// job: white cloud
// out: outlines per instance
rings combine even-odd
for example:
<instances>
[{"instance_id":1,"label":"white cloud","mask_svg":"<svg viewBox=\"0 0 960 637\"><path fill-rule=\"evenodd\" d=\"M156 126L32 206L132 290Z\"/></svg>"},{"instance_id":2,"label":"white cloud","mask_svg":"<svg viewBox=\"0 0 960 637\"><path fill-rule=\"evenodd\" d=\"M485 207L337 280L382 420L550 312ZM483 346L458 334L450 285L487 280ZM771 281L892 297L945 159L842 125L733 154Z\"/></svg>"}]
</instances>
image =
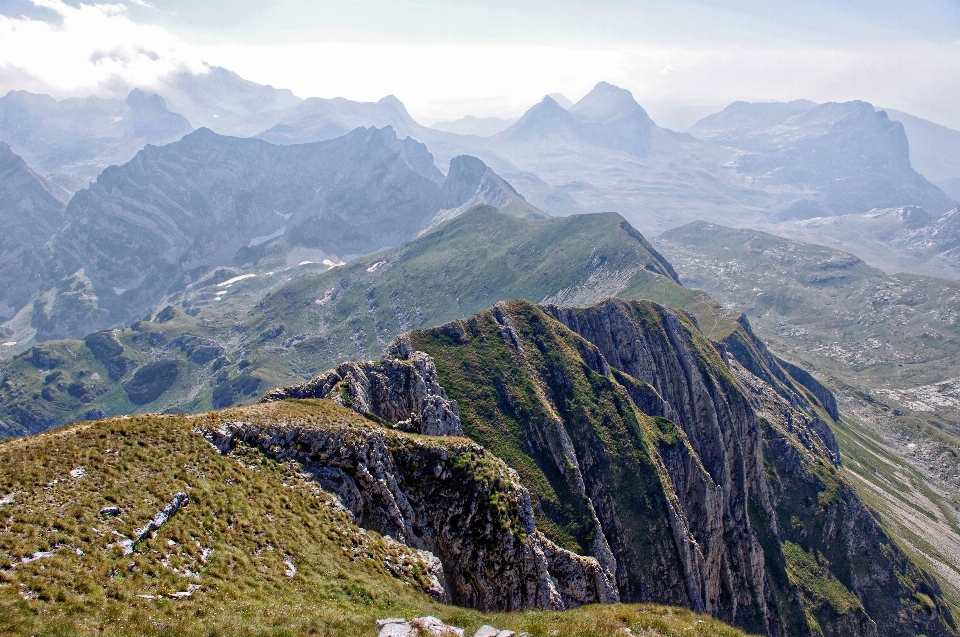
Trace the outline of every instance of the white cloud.
<instances>
[{"instance_id":1,"label":"white cloud","mask_svg":"<svg viewBox=\"0 0 960 637\"><path fill-rule=\"evenodd\" d=\"M160 27L135 23L127 16L124 4L84 4L74 7L57 0L34 0L34 4L54 11L62 17L62 24L55 25L45 21L0 16L0 68L3 78L0 82L4 88L12 88L8 78L26 73L36 78L36 84L50 86L58 94L123 93L136 84L147 85L184 64L197 66L196 53L177 38Z\"/></svg>"},{"instance_id":2,"label":"white cloud","mask_svg":"<svg viewBox=\"0 0 960 637\"><path fill-rule=\"evenodd\" d=\"M425 33L386 28L371 31L371 4L361 28L348 22L364 16L350 14L333 27L305 19L302 29L269 26L277 11L292 21L301 5L275 3L266 14L245 17L239 8L229 39L207 11L187 26L177 17L188 5L152 0L155 10L117 4L70 6L59 0L34 0L35 5L62 17L62 21L0 16L0 89L23 88L59 95L120 95L135 85L149 87L164 75L184 66L201 72L201 61L227 68L252 81L291 89L298 95L373 100L392 93L405 102L414 116L426 122L472 115L515 115L548 93L561 92L575 100L602 79L630 89L642 104L659 102L683 109L683 105L724 104L736 100L782 100L806 98L818 101L866 100L960 128L960 114L953 106L960 95L960 60L954 39L892 38L890 30L873 32L874 38L823 37L804 41L798 34L810 31L801 24L789 41L774 36L763 38L764 28L724 19L734 26L694 32L704 37L688 38L687 22L703 11L674 14L664 8L630 40L627 36L633 13L625 14L617 38L604 39L595 33L615 15L596 8L591 38L578 39L566 31L554 38L537 39L523 29L505 30L495 37L445 35L446 21ZM559 15L535 2L525 6L544 8L538 19ZM468 24L469 15L453 14L451 24ZM166 28L137 21L166 19ZM340 4L344 16L353 5Z\"/></svg>"}]
</instances>

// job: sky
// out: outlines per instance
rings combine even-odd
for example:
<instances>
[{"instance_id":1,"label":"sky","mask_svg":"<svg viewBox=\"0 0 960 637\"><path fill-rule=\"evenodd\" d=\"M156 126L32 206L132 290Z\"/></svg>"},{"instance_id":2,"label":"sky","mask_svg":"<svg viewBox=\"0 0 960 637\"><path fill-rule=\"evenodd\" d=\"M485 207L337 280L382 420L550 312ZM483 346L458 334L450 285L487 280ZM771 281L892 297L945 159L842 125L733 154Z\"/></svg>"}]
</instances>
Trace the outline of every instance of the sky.
<instances>
[{"instance_id":1,"label":"sky","mask_svg":"<svg viewBox=\"0 0 960 637\"><path fill-rule=\"evenodd\" d=\"M393 93L424 124L468 115L514 117L549 93L559 92L576 101L601 79L628 88L659 124L680 129L736 100L779 101L803 98L820 102L859 99L960 128L960 0L715 0L629 1L617 0L115 0L109 4L75 0L0 0L0 92L20 89L62 96L122 96L134 86L149 88L171 72L184 68L203 73L203 63L227 68L252 81L292 90L298 97L344 97L368 102Z\"/></svg>"}]
</instances>

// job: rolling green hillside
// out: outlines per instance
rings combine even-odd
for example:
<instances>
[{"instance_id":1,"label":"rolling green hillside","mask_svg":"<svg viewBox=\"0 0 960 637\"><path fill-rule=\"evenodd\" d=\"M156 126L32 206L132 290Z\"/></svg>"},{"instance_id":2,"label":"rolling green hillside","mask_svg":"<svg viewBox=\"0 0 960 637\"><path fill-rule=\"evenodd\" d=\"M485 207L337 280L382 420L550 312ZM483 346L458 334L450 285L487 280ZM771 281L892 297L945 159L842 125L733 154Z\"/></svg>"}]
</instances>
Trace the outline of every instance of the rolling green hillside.
<instances>
[{"instance_id":1,"label":"rolling green hillside","mask_svg":"<svg viewBox=\"0 0 960 637\"><path fill-rule=\"evenodd\" d=\"M266 297L249 312L191 315L190 307L170 307L125 329L93 335L84 340L48 341L0 365L0 435L24 435L83 418L134 412L197 411L253 401L270 387L311 376L343 360L374 357L400 332L464 317L509 297L586 305L609 295L655 298L672 305L713 307L708 298L676 284L669 264L619 215L612 213L524 221L482 205L412 241L315 276L301 277ZM215 288L228 299L258 285L256 278L233 282L230 288Z\"/></svg>"}]
</instances>

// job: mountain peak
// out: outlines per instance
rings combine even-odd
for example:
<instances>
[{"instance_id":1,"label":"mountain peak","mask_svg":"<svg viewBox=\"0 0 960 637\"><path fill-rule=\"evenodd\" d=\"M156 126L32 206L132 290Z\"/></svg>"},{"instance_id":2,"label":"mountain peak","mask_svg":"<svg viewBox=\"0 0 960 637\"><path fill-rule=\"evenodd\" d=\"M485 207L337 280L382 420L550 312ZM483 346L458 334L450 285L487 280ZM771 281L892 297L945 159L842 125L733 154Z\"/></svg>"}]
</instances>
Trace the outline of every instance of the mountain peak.
<instances>
[{"instance_id":1,"label":"mountain peak","mask_svg":"<svg viewBox=\"0 0 960 637\"><path fill-rule=\"evenodd\" d=\"M402 101L392 94L390 94L381 98L378 102L379 104L392 106L406 113L406 108Z\"/></svg>"},{"instance_id":2,"label":"mountain peak","mask_svg":"<svg viewBox=\"0 0 960 637\"><path fill-rule=\"evenodd\" d=\"M547 95L565 109L569 109L573 104L571 100L564 95L558 92Z\"/></svg>"},{"instance_id":3,"label":"mountain peak","mask_svg":"<svg viewBox=\"0 0 960 637\"><path fill-rule=\"evenodd\" d=\"M583 119L592 120L605 120L618 117L641 114L644 119L649 120L647 113L635 100L631 92L606 82L599 82L590 92L570 108L570 112Z\"/></svg>"}]
</instances>

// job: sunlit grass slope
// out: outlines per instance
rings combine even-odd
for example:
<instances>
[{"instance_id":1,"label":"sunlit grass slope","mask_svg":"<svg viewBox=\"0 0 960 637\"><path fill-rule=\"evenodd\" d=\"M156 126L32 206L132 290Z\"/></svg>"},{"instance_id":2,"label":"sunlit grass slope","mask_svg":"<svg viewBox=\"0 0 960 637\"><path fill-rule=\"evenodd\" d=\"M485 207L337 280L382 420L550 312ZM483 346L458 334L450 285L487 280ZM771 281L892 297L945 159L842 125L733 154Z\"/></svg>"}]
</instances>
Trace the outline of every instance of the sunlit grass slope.
<instances>
[{"instance_id":1,"label":"sunlit grass slope","mask_svg":"<svg viewBox=\"0 0 960 637\"><path fill-rule=\"evenodd\" d=\"M484 622L540 635L622 635L625 626L641 634L735 636L743 633L685 610L643 605L590 606L565 613L533 611L509 614L491 614L438 604L419 590L417 569L396 576L397 547L373 533L364 533L293 464L278 463L251 449L239 456L223 456L196 431L231 420L289 422L358 427L380 426L328 401L289 401L192 416L143 415L85 422L34 437L0 442L0 581L0 633L7 635L376 635L374 620L380 617L433 615L473 631ZM117 541L147 521L179 491L189 494L190 503L127 556ZM100 515L101 508L119 506L119 516Z\"/></svg>"}]
</instances>

